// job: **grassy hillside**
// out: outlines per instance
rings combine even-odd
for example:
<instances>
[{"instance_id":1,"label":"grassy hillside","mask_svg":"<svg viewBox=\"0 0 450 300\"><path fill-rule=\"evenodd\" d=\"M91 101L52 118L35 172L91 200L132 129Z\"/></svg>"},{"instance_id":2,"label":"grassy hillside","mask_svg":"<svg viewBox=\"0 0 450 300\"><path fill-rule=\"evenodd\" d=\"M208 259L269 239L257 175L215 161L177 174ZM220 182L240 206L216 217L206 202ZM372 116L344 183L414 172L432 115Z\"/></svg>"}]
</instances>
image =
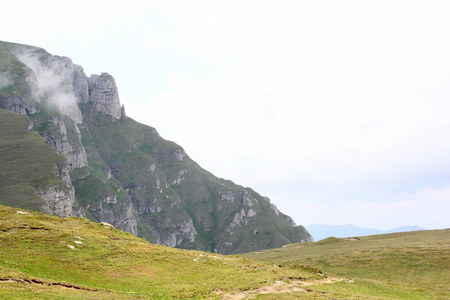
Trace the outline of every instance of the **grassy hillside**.
<instances>
[{"instance_id":1,"label":"grassy hillside","mask_svg":"<svg viewBox=\"0 0 450 300\"><path fill-rule=\"evenodd\" d=\"M334 238L315 243L295 244L279 249L233 256L224 256L200 251L184 250L151 244L128 233L80 218L61 218L0 205L0 299L202 299L420 299L448 299L449 253L449 230L396 234L373 237L363 237L358 242ZM267 262L248 259L251 257L261 259Z\"/></svg>"},{"instance_id":2,"label":"grassy hillside","mask_svg":"<svg viewBox=\"0 0 450 300\"><path fill-rule=\"evenodd\" d=\"M0 198L0 202L6 205L17 206L33 210L40 210L44 204L44 200L37 195L36 190L37 186L47 186L51 184L64 187L63 183L57 175L57 168L65 162L65 158L57 153L51 146L47 144L46 140L33 130L28 130L29 118L25 115L15 113L0 109Z\"/></svg>"},{"instance_id":3,"label":"grassy hillside","mask_svg":"<svg viewBox=\"0 0 450 300\"><path fill-rule=\"evenodd\" d=\"M354 284L345 286L345 291L349 297L362 293L374 296L401 299L450 299L450 229L445 230L423 231L366 236L355 239L329 238L313 243L292 244L283 248L245 254L241 256L284 265L297 264L302 265L306 264L340 276L355 280ZM336 287L329 287L322 290L333 291Z\"/></svg>"},{"instance_id":4,"label":"grassy hillside","mask_svg":"<svg viewBox=\"0 0 450 300\"><path fill-rule=\"evenodd\" d=\"M319 278L314 270L299 268L281 268L270 264L257 262L234 256L223 256L197 251L181 250L153 244L122 231L105 227L98 223L75 217L63 218L8 207L0 206L0 298L49 298L88 299L132 299L211 298L220 299L227 293L237 293L244 290L252 290L279 280L285 280L289 278L305 278L310 281Z\"/></svg>"}]
</instances>

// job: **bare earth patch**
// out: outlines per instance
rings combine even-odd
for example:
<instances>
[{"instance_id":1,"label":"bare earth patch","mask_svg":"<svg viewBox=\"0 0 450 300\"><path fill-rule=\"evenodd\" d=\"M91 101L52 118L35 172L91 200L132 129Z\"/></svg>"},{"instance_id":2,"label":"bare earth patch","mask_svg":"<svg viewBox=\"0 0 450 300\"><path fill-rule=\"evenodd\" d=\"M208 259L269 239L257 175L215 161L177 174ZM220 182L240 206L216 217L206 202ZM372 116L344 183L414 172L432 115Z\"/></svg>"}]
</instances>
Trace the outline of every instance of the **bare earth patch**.
<instances>
[{"instance_id":1,"label":"bare earth patch","mask_svg":"<svg viewBox=\"0 0 450 300\"><path fill-rule=\"evenodd\" d=\"M12 283L16 282L21 283L34 284L52 286L58 286L66 288L71 288L81 290L94 291L98 291L97 289L93 289L65 283L57 282L46 282L39 280L34 279L14 278L6 277L8 278L0 278L0 282L7 283Z\"/></svg>"},{"instance_id":2,"label":"bare earth patch","mask_svg":"<svg viewBox=\"0 0 450 300\"><path fill-rule=\"evenodd\" d=\"M259 288L261 289L243 291L235 294L228 293L224 294L222 299L227 300L231 300L250 299L254 297L259 294L276 294L294 292L315 292L324 294L325 292L314 290L306 287L308 286L317 285L325 283L333 283L337 282L344 281L344 279L331 276L323 279L311 281L304 281L296 280L288 282L278 281L270 285Z\"/></svg>"}]
</instances>

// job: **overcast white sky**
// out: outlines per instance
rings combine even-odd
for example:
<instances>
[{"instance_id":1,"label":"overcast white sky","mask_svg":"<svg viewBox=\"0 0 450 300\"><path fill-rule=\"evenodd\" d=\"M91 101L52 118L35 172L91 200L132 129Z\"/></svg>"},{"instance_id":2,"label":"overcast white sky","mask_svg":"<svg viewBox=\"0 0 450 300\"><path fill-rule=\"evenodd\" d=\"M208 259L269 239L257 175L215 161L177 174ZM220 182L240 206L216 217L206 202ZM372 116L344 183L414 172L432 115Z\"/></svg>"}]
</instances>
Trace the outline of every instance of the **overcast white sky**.
<instances>
[{"instance_id":1,"label":"overcast white sky","mask_svg":"<svg viewBox=\"0 0 450 300\"><path fill-rule=\"evenodd\" d=\"M269 198L285 213L292 216L298 224L344 224L389 229L403 225L418 225L429 229L450 227L450 17L450 2L440 1L159 1L108 0L44 1L0 0L0 40L40 46L55 55L67 56L83 67L87 75L107 72L115 77L121 99L130 117L156 128L162 137L179 143L193 160L216 175L250 187Z\"/></svg>"}]
</instances>

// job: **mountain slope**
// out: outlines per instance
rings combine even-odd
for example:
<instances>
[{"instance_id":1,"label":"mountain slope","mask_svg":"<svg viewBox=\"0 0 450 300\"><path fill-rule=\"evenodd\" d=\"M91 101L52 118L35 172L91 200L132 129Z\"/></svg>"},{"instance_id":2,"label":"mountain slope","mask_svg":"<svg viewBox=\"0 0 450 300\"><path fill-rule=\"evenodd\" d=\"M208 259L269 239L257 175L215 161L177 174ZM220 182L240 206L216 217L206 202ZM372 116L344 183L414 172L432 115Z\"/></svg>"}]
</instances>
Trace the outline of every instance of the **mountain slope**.
<instances>
[{"instance_id":1,"label":"mountain slope","mask_svg":"<svg viewBox=\"0 0 450 300\"><path fill-rule=\"evenodd\" d=\"M269 200L249 188L245 188L230 181L218 178L195 163L178 144L162 139L154 128L140 124L126 116L124 107L120 105L118 91L113 77L108 74L86 76L81 66L76 65L68 58L51 55L41 48L4 42L0 42L0 71L2 82L0 89L0 107L15 112L25 114L31 119L30 126L48 141L49 145L66 158L66 162L57 172L69 192L63 200L58 193L50 189L34 191L48 203L60 203L65 209L63 214L58 210L42 210L58 215L70 215L83 216L93 220L111 223L117 228L127 231L153 242L173 247L203 250L227 254L272 248L295 242L313 240L304 227L296 225L290 217L280 212ZM9 201L0 196L0 204ZM19 201L15 201L16 207L23 204ZM36 155L35 160L43 159Z\"/></svg>"}]
</instances>

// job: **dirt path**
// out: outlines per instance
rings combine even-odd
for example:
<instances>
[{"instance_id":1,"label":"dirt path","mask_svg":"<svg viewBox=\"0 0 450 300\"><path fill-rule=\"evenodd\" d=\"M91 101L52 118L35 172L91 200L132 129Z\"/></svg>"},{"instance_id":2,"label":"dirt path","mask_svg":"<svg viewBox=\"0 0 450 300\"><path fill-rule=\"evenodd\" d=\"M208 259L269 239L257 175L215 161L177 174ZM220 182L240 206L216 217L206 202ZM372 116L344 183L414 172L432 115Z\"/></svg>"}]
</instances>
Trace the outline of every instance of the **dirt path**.
<instances>
[{"instance_id":1,"label":"dirt path","mask_svg":"<svg viewBox=\"0 0 450 300\"><path fill-rule=\"evenodd\" d=\"M254 290L243 291L235 294L229 294L231 293L224 294L222 299L227 300L231 300L250 299L254 297L259 294L273 294L293 292L309 292L326 293L319 291L313 290L307 287L310 286L317 285L325 283L333 283L337 282L344 281L344 279L330 276L328 278L312 281L302 281L298 280L290 281L288 283L281 281L277 281L271 285L262 287L262 288Z\"/></svg>"}]
</instances>

